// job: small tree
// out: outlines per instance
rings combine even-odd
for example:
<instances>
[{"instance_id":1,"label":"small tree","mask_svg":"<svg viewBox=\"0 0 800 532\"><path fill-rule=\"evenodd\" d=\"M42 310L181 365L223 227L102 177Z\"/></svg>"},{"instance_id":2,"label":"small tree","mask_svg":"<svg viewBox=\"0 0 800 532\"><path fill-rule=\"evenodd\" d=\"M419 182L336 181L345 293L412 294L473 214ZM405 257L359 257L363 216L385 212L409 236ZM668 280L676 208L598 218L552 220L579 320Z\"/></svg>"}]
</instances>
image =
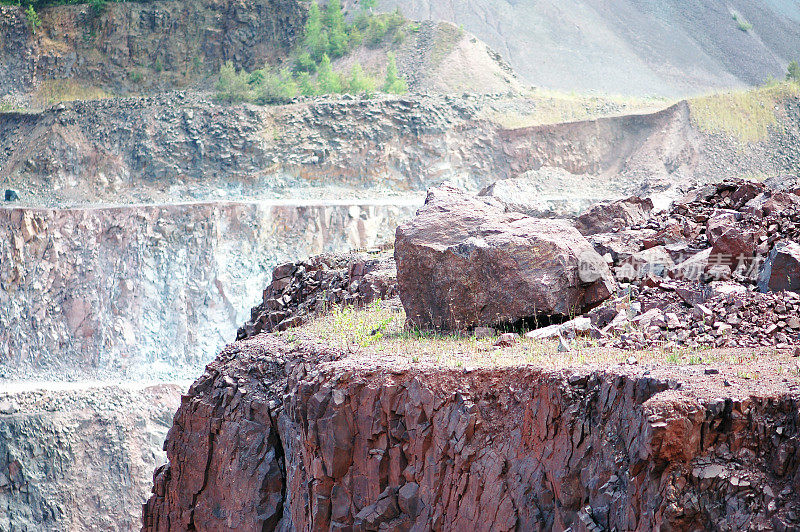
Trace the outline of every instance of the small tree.
<instances>
[{"instance_id":1,"label":"small tree","mask_svg":"<svg viewBox=\"0 0 800 532\"><path fill-rule=\"evenodd\" d=\"M310 74L307 72L299 72L297 76L297 83L300 94L304 96L314 96L318 94L318 91L311 78Z\"/></svg>"},{"instance_id":2,"label":"small tree","mask_svg":"<svg viewBox=\"0 0 800 532\"><path fill-rule=\"evenodd\" d=\"M318 61L327 50L329 45L328 33L324 29L320 10L316 0L314 0L309 9L308 17L305 28L305 34L304 39L306 48L313 58Z\"/></svg>"},{"instance_id":3,"label":"small tree","mask_svg":"<svg viewBox=\"0 0 800 532\"><path fill-rule=\"evenodd\" d=\"M406 81L399 76L394 53L390 52L387 55L388 61L386 79L383 88L385 92L397 94L402 94L408 92L408 87Z\"/></svg>"},{"instance_id":4,"label":"small tree","mask_svg":"<svg viewBox=\"0 0 800 532\"><path fill-rule=\"evenodd\" d=\"M339 93L342 91L342 84L338 75L333 71L330 59L328 55L324 54L320 63L318 71L318 83L320 92L324 94Z\"/></svg>"},{"instance_id":5,"label":"small tree","mask_svg":"<svg viewBox=\"0 0 800 532\"><path fill-rule=\"evenodd\" d=\"M348 49L348 37L340 0L329 0L326 10L324 22L328 30L328 52L331 57L340 57L346 54Z\"/></svg>"},{"instance_id":6,"label":"small tree","mask_svg":"<svg viewBox=\"0 0 800 532\"><path fill-rule=\"evenodd\" d=\"M32 34L36 34L37 29L41 26L41 21L39 17L32 4L29 4L25 11L25 15L29 29L31 30Z\"/></svg>"},{"instance_id":7,"label":"small tree","mask_svg":"<svg viewBox=\"0 0 800 532\"><path fill-rule=\"evenodd\" d=\"M377 83L373 78L364 73L362 66L358 63L353 65L348 82L348 92L356 94L362 94L371 95L375 90Z\"/></svg>"},{"instance_id":8,"label":"small tree","mask_svg":"<svg viewBox=\"0 0 800 532\"><path fill-rule=\"evenodd\" d=\"M789 64L787 70L786 79L796 83L800 83L800 65L797 60L792 60Z\"/></svg>"}]
</instances>

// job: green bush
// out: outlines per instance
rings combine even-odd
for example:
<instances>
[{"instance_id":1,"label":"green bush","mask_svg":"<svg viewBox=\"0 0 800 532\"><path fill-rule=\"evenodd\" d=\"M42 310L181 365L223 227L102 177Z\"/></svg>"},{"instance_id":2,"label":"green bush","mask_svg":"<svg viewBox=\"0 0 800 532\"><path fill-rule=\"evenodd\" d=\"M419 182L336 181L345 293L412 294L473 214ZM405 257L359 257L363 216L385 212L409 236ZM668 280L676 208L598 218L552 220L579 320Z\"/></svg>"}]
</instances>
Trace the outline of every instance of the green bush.
<instances>
[{"instance_id":1,"label":"green bush","mask_svg":"<svg viewBox=\"0 0 800 532\"><path fill-rule=\"evenodd\" d=\"M390 52L387 55L388 62L387 67L387 73L384 85L383 86L383 90L388 93L399 94L404 94L409 90L406 81L398 75L399 73L397 68L395 55Z\"/></svg>"},{"instance_id":2,"label":"green bush","mask_svg":"<svg viewBox=\"0 0 800 532\"><path fill-rule=\"evenodd\" d=\"M296 58L294 68L295 72L315 73L317 69L317 65L316 63L308 51L300 53Z\"/></svg>"},{"instance_id":3,"label":"green bush","mask_svg":"<svg viewBox=\"0 0 800 532\"><path fill-rule=\"evenodd\" d=\"M258 83L253 89L256 102L262 104L284 103L298 96L299 92L299 87L292 74L288 69L284 69L277 73L271 72L267 67L261 70L262 74Z\"/></svg>"},{"instance_id":4,"label":"green bush","mask_svg":"<svg viewBox=\"0 0 800 532\"><path fill-rule=\"evenodd\" d=\"M27 24L32 34L36 34L37 29L41 26L41 21L39 17L32 4L29 4L25 11L25 15L27 22Z\"/></svg>"},{"instance_id":5,"label":"green bush","mask_svg":"<svg viewBox=\"0 0 800 532\"><path fill-rule=\"evenodd\" d=\"M252 99L250 80L252 76L243 70L238 72L231 61L227 61L220 69L216 90L217 91L216 98L221 101L232 102L248 101Z\"/></svg>"}]
</instances>

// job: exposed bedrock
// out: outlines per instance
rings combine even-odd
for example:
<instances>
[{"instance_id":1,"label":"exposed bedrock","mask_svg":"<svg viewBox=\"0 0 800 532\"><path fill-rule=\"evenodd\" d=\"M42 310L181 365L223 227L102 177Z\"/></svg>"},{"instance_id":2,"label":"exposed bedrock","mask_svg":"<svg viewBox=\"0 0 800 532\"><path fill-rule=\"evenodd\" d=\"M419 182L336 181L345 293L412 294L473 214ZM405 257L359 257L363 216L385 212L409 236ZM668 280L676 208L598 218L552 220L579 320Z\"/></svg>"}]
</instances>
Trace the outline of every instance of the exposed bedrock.
<instances>
[{"instance_id":1,"label":"exposed bedrock","mask_svg":"<svg viewBox=\"0 0 800 532\"><path fill-rule=\"evenodd\" d=\"M14 385L0 384L0 532L28 531L137 530L140 524L140 505L147 499L153 466L164 461L163 441L180 400L181 387L175 385L91 386L72 384L52 385L50 390L17 391Z\"/></svg>"},{"instance_id":2,"label":"exposed bedrock","mask_svg":"<svg viewBox=\"0 0 800 532\"><path fill-rule=\"evenodd\" d=\"M71 374L109 374L136 378L190 366L192 374L236 334L237 327L249 317L249 309L258 299L274 265L294 257L373 246L390 238L399 220L406 219L415 206L411 204L323 204L302 206L261 203L210 203L161 206L131 206L57 210L35 209L0 209L0 375L10 377L44 369Z\"/></svg>"},{"instance_id":3,"label":"exposed bedrock","mask_svg":"<svg viewBox=\"0 0 800 532\"><path fill-rule=\"evenodd\" d=\"M183 2L164 1L111 3L100 13L87 5L56 6L40 9L42 27L34 34L27 28L23 7L0 5L0 94L29 91L43 81L58 79L72 79L110 87L116 92L127 93L187 85L206 75L217 72L223 62L229 60L250 70L286 53L301 35L306 13L301 3L293 0L256 0L247 4L229 0L191 0Z\"/></svg>"},{"instance_id":4,"label":"exposed bedrock","mask_svg":"<svg viewBox=\"0 0 800 532\"><path fill-rule=\"evenodd\" d=\"M308 101L284 106L261 107L246 105L222 106L200 97L174 92L156 97L69 103L40 113L0 113L0 171L8 177L0 184L18 190L23 201L79 203L138 199L160 201L190 197L238 198L255 189L260 197L354 193L418 193L446 181L477 190L499 180L519 179L495 185L493 194L502 199L520 190L525 197L505 198L516 205L527 202L539 213L555 210L572 215L592 202L632 195L647 195L660 190L741 175L774 176L797 172L800 162L795 149L800 113L796 99L789 98L779 106L778 123L762 141L749 143L746 157L737 139L703 133L693 123L690 107L684 102L654 114L626 116L509 130L481 117L499 103L493 95L462 97L409 96L398 99Z\"/></svg>"},{"instance_id":5,"label":"exposed bedrock","mask_svg":"<svg viewBox=\"0 0 800 532\"><path fill-rule=\"evenodd\" d=\"M691 378L624 366L606 371L551 371L529 367L466 370L416 366L391 359L345 357L325 345L288 343L268 334L229 346L184 397L166 444L169 464L156 472L154 494L144 510L144 530L565 530L681 530L795 529L798 509L798 407L797 391L770 396L755 389L732 391L718 383L694 386Z\"/></svg>"}]
</instances>

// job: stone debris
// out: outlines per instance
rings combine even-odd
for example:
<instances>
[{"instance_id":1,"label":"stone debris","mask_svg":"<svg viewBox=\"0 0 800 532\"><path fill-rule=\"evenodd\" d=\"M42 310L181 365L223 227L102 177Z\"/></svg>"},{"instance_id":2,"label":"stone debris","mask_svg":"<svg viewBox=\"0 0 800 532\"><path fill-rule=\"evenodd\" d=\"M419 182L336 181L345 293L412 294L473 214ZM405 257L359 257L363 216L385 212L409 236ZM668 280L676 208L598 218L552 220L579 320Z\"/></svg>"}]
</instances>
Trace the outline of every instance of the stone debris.
<instances>
[{"instance_id":1,"label":"stone debris","mask_svg":"<svg viewBox=\"0 0 800 532\"><path fill-rule=\"evenodd\" d=\"M694 189L665 212L655 214L647 221L604 234L596 234L589 237L598 252L603 254L620 282L623 297L608 302L588 315L607 337L600 340L601 345L637 349L658 345L728 347L755 347L772 346L785 350L800 344L800 239L800 197L796 192L771 189L765 184L738 180Z\"/></svg>"},{"instance_id":2,"label":"stone debris","mask_svg":"<svg viewBox=\"0 0 800 532\"><path fill-rule=\"evenodd\" d=\"M273 270L271 284L264 290L262 303L251 310L251 320L237 331L237 341L265 332L281 331L302 325L308 318L337 306L353 306L362 307L379 300L389 301L397 295L397 280L394 259L391 253L376 250L372 254L360 253L337 255L332 254L316 256L306 261L282 264Z\"/></svg>"}]
</instances>

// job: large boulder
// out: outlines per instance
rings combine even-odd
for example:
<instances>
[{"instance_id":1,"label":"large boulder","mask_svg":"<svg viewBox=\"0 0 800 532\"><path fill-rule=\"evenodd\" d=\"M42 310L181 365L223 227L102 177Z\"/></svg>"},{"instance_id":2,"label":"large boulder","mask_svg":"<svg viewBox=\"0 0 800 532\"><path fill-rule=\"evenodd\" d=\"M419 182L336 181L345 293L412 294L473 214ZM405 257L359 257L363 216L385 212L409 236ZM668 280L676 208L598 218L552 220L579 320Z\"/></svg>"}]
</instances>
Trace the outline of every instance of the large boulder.
<instances>
[{"instance_id":1,"label":"large boulder","mask_svg":"<svg viewBox=\"0 0 800 532\"><path fill-rule=\"evenodd\" d=\"M609 297L617 286L606 263L579 232L564 221L532 218L516 212L504 212L504 207L493 199L475 197L449 187L442 187L429 192L425 205L413 220L397 228L395 249L400 297L410 322L421 328L461 330L477 326L503 325L534 317L575 315L591 309Z\"/></svg>"},{"instance_id":2,"label":"large boulder","mask_svg":"<svg viewBox=\"0 0 800 532\"><path fill-rule=\"evenodd\" d=\"M596 205L576 219L575 225L583 235L589 235L608 232L643 224L647 222L654 207L652 200L648 198L640 198L635 196L625 199Z\"/></svg>"},{"instance_id":3,"label":"large boulder","mask_svg":"<svg viewBox=\"0 0 800 532\"><path fill-rule=\"evenodd\" d=\"M770 253L761 270L758 285L761 292L771 292L791 291L800 292L800 244L793 242L783 242L777 244Z\"/></svg>"}]
</instances>

